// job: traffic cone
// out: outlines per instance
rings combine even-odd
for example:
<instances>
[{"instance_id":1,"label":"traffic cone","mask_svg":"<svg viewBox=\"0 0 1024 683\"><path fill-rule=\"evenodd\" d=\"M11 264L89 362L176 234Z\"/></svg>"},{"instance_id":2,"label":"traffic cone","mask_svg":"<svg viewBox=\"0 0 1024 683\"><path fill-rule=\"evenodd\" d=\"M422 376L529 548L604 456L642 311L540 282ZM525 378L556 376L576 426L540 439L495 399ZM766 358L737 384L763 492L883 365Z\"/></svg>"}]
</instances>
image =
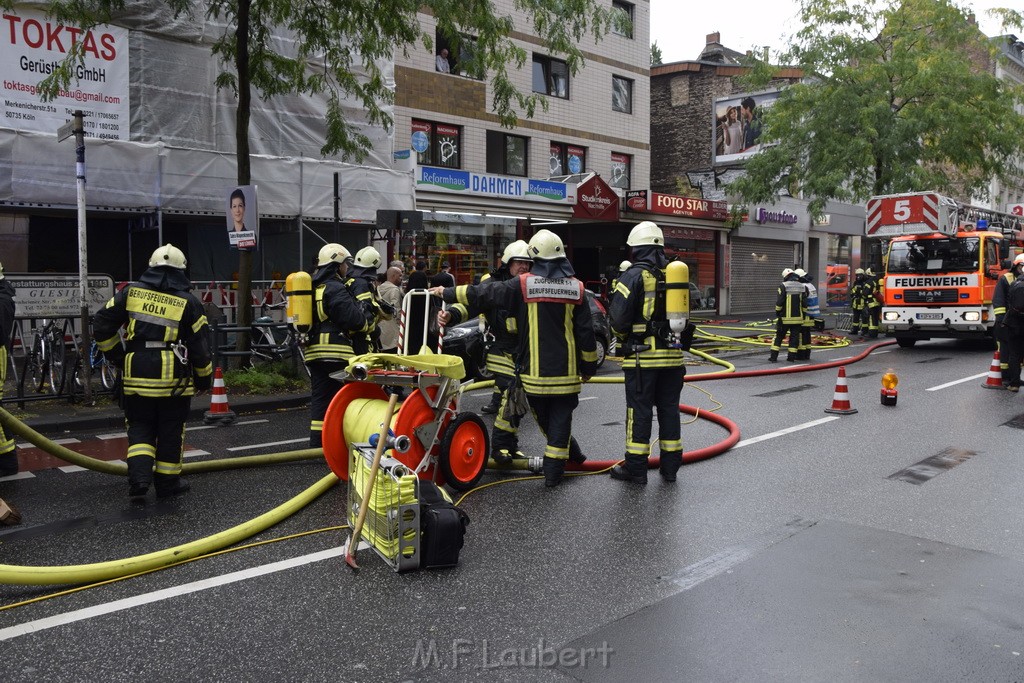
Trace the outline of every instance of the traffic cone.
<instances>
[{"instance_id":1,"label":"traffic cone","mask_svg":"<svg viewBox=\"0 0 1024 683\"><path fill-rule=\"evenodd\" d=\"M1000 365L999 351L997 349L994 354L986 380L982 385L984 388L1004 390Z\"/></svg>"},{"instance_id":2,"label":"traffic cone","mask_svg":"<svg viewBox=\"0 0 1024 683\"><path fill-rule=\"evenodd\" d=\"M224 380L221 368L219 366L215 368L213 383L211 390L211 404L210 409L204 415L204 424L208 425L213 423L230 424L235 420L236 414L229 407Z\"/></svg>"},{"instance_id":3,"label":"traffic cone","mask_svg":"<svg viewBox=\"0 0 1024 683\"><path fill-rule=\"evenodd\" d=\"M832 406L824 411L828 413L845 415L857 413L858 411L852 408L849 400L845 369L842 365L839 369Z\"/></svg>"}]
</instances>

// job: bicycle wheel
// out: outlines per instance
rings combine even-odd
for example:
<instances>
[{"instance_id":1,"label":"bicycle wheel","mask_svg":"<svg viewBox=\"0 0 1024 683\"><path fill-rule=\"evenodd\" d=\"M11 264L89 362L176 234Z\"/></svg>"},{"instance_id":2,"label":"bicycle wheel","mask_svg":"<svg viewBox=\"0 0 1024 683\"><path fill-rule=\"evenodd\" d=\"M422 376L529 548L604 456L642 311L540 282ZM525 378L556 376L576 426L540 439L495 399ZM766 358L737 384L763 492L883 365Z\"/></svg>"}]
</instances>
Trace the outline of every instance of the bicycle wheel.
<instances>
[{"instance_id":1,"label":"bicycle wheel","mask_svg":"<svg viewBox=\"0 0 1024 683\"><path fill-rule=\"evenodd\" d=\"M118 371L116 367L104 359L101 362L99 366L99 371L102 384L106 390L112 390L117 381L118 375Z\"/></svg>"},{"instance_id":2,"label":"bicycle wheel","mask_svg":"<svg viewBox=\"0 0 1024 683\"><path fill-rule=\"evenodd\" d=\"M42 346L43 344L41 335L37 334L34 339L32 349L25 359L25 367L23 375L26 380L37 393L44 391L46 374Z\"/></svg>"},{"instance_id":3,"label":"bicycle wheel","mask_svg":"<svg viewBox=\"0 0 1024 683\"><path fill-rule=\"evenodd\" d=\"M50 353L48 368L48 375L50 382L51 388L54 394L59 394L63 388L65 377L66 353L66 348L62 332L60 330L54 329L51 333L48 342Z\"/></svg>"}]
</instances>

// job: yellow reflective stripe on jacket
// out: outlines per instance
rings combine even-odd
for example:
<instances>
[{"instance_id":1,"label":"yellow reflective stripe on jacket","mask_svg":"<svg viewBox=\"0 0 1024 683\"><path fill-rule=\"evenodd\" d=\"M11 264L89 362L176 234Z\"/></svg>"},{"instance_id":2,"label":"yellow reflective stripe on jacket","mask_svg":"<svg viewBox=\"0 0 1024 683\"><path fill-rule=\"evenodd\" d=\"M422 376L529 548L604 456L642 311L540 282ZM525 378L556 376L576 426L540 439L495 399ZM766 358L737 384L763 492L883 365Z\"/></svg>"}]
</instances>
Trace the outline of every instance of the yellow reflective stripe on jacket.
<instances>
[{"instance_id":1,"label":"yellow reflective stripe on jacket","mask_svg":"<svg viewBox=\"0 0 1024 683\"><path fill-rule=\"evenodd\" d=\"M540 395L557 395L576 394L580 392L581 382L579 376L544 377L520 373L520 379L527 394Z\"/></svg>"},{"instance_id":2,"label":"yellow reflective stripe on jacket","mask_svg":"<svg viewBox=\"0 0 1024 683\"><path fill-rule=\"evenodd\" d=\"M567 364L566 371L568 375L573 376L578 375L576 352L576 347L573 320L573 315L574 307L566 305L564 308L564 313L563 322L565 330L565 340L567 351Z\"/></svg>"},{"instance_id":3,"label":"yellow reflective stripe on jacket","mask_svg":"<svg viewBox=\"0 0 1024 683\"><path fill-rule=\"evenodd\" d=\"M462 285L455 288L455 294L457 302L467 307L471 305L468 299L468 291L469 285Z\"/></svg>"}]
</instances>

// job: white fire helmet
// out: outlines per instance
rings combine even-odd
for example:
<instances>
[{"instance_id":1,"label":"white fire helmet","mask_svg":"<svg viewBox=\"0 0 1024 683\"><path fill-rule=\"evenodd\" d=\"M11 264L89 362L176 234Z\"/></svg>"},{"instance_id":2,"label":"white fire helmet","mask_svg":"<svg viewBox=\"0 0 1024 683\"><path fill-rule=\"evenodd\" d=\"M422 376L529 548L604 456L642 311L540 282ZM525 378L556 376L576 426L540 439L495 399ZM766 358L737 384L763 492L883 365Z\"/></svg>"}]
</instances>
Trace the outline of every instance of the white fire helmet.
<instances>
[{"instance_id":1,"label":"white fire helmet","mask_svg":"<svg viewBox=\"0 0 1024 683\"><path fill-rule=\"evenodd\" d=\"M368 246L359 250L355 256L355 265L360 267L377 269L381 263L381 257L378 251L373 246Z\"/></svg>"},{"instance_id":2,"label":"white fire helmet","mask_svg":"<svg viewBox=\"0 0 1024 683\"><path fill-rule=\"evenodd\" d=\"M644 221L634 226L627 239L627 245L631 247L643 246L648 245L664 247L665 243L663 233L660 227L651 221Z\"/></svg>"},{"instance_id":3,"label":"white fire helmet","mask_svg":"<svg viewBox=\"0 0 1024 683\"><path fill-rule=\"evenodd\" d=\"M529 244L524 240L516 240L506 246L502 254L501 259L502 263L509 264L513 259L526 260L532 260L529 254Z\"/></svg>"},{"instance_id":4,"label":"white fire helmet","mask_svg":"<svg viewBox=\"0 0 1024 683\"><path fill-rule=\"evenodd\" d=\"M335 243L328 243L319 250L317 266L321 267L329 264L335 262L340 264L344 263L352 258L350 252L342 245Z\"/></svg>"},{"instance_id":5,"label":"white fire helmet","mask_svg":"<svg viewBox=\"0 0 1024 683\"><path fill-rule=\"evenodd\" d=\"M528 253L532 258L540 260L552 260L566 257L564 246L560 237L554 233L545 229L540 229L530 240L528 246Z\"/></svg>"},{"instance_id":6,"label":"white fire helmet","mask_svg":"<svg viewBox=\"0 0 1024 683\"><path fill-rule=\"evenodd\" d=\"M182 270L186 268L187 262L184 253L176 247L170 244L165 245L157 248L152 254L148 264L150 267L167 266Z\"/></svg>"}]
</instances>

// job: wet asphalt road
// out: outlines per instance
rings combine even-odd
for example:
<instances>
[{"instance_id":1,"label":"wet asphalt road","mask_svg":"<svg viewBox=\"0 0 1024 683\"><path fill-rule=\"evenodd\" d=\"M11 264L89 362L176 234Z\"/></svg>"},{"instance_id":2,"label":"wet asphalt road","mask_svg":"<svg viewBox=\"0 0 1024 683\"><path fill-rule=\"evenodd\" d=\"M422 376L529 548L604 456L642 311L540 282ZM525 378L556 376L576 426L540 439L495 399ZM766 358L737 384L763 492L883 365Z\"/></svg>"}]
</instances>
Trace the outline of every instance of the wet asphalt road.
<instances>
[{"instance_id":1,"label":"wet asphalt road","mask_svg":"<svg viewBox=\"0 0 1024 683\"><path fill-rule=\"evenodd\" d=\"M369 550L360 552L361 573L350 572L340 556L345 490L339 485L300 512L251 540L281 539L301 532L322 531L199 560L178 567L0 611L0 650L4 680L303 680L308 681L597 680L1019 680L1024 679L1024 511L1020 459L1024 398L982 387L993 353L985 347L938 340L907 350L890 345L845 368L854 415L830 416L838 370L689 383L680 400L736 422L743 440L726 454L684 467L676 485L666 485L654 474L646 487L625 485L602 475L574 477L552 491L536 480L514 481L475 492L462 502L472 521L458 568L396 574ZM0 494L22 507L26 524L0 533L0 562L12 565L86 564L138 555L205 537L255 517L301 492L327 473L322 461L195 475L192 492L178 500L131 507L120 478L87 471L42 470L30 478L0 481ZM303 410L244 416L233 427L188 430L189 460L300 449L308 426ZM624 413L621 384L585 386L574 430L590 459L621 458ZM721 425L683 415L686 451L716 444L727 436ZM54 593L55 587L0 586L0 606ZM880 376L891 367L900 377L898 406L879 405ZM779 368L759 354L734 359L738 370ZM534 426L522 433L523 451L534 454L543 448ZM815 361L841 358L867 347L815 352ZM488 399L485 390L465 397L462 409L476 410ZM87 442L109 430L63 435ZM713 369L691 366L691 376Z\"/></svg>"}]
</instances>

